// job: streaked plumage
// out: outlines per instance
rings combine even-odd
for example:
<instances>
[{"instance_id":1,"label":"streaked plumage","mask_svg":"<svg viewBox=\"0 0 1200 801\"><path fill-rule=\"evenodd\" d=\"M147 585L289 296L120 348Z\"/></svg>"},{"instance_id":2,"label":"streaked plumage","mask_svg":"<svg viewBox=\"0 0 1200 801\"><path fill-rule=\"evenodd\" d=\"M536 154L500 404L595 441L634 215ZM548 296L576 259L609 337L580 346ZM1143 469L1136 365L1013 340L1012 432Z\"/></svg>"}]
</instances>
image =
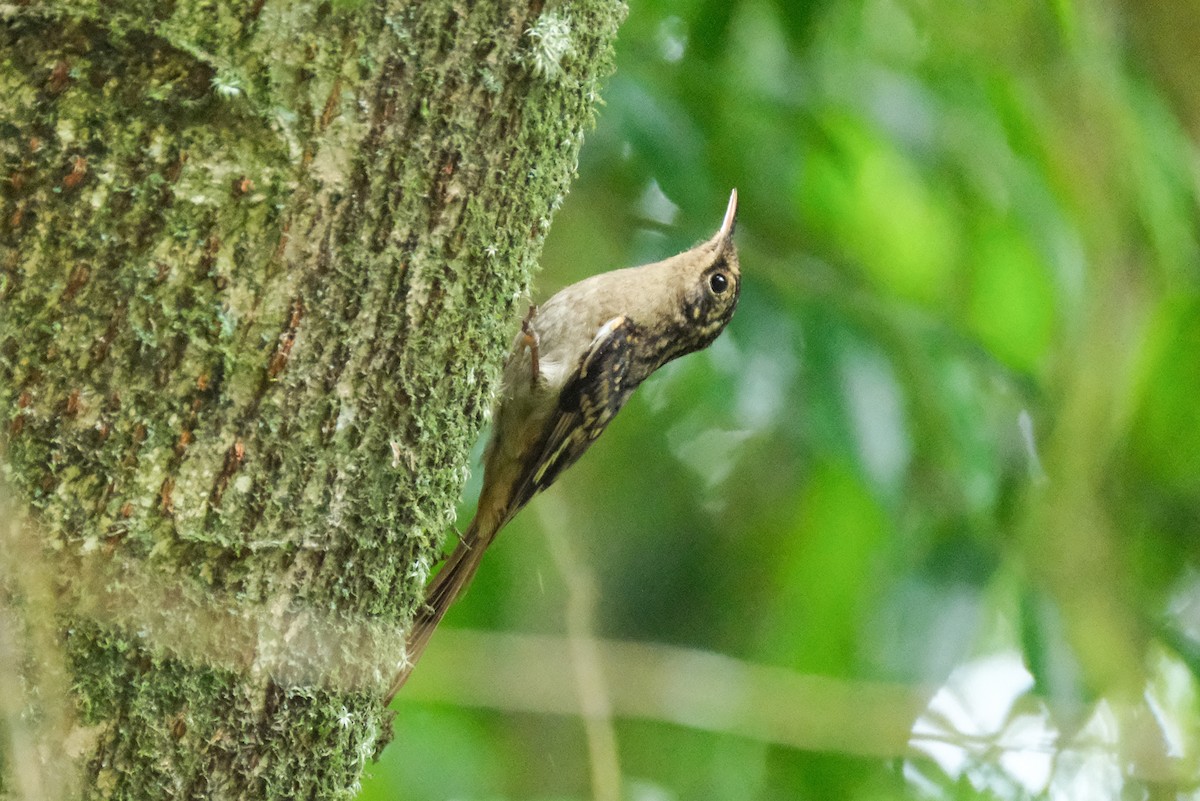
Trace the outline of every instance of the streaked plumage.
<instances>
[{"instance_id":1,"label":"streaked plumage","mask_svg":"<svg viewBox=\"0 0 1200 801\"><path fill-rule=\"evenodd\" d=\"M491 438L484 455L484 482L476 514L456 548L428 588L425 605L417 614L407 637L407 664L397 677L387 700L400 689L448 608L473 577L483 553L504 525L538 492L546 488L589 448L641 382L666 362L710 345L732 317L741 290L738 257L732 240L738 199L733 191L721 228L711 240L661 262L603 273L564 288L531 312L506 364Z\"/></svg>"}]
</instances>

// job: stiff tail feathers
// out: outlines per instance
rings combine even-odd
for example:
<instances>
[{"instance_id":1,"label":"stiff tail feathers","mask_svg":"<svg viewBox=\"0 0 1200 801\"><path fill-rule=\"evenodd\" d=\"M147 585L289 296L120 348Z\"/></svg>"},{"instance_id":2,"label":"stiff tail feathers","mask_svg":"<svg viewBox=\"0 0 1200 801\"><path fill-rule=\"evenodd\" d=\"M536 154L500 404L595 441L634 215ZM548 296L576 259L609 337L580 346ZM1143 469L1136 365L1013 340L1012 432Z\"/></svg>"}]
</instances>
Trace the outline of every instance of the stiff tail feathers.
<instances>
[{"instance_id":1,"label":"stiff tail feathers","mask_svg":"<svg viewBox=\"0 0 1200 801\"><path fill-rule=\"evenodd\" d=\"M477 521L473 521L469 528L428 587L424 603L415 615L407 636L405 656L405 662L393 683L385 702L389 703L403 686L423 653L437 627L453 603L473 578L488 543L478 536Z\"/></svg>"}]
</instances>

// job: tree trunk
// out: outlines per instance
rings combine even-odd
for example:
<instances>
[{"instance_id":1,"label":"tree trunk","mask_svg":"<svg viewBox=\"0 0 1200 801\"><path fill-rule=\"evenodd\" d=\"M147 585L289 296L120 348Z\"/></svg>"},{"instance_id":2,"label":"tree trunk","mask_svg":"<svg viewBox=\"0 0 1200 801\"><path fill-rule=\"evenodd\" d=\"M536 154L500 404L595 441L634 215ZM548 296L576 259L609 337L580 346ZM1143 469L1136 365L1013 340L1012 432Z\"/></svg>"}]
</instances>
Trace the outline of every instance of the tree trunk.
<instances>
[{"instance_id":1,"label":"tree trunk","mask_svg":"<svg viewBox=\"0 0 1200 801\"><path fill-rule=\"evenodd\" d=\"M390 737L381 695L403 655L402 633L441 547L549 219L566 191L624 8L614 0L583 0L544 7L541 0L380 0L101 3L72 1L12 5L4 10L0 75L0 404L7 504L24 522L4 545L0 637L25 650L0 693L20 675L26 695L7 720L41 720L41 747L74 757L86 797L349 797L366 762ZM36 776L22 766L16 725L9 725L6 792L49 791L66 772L52 758ZM37 642L55 644L71 693L61 725L53 726L54 660Z\"/></svg>"}]
</instances>

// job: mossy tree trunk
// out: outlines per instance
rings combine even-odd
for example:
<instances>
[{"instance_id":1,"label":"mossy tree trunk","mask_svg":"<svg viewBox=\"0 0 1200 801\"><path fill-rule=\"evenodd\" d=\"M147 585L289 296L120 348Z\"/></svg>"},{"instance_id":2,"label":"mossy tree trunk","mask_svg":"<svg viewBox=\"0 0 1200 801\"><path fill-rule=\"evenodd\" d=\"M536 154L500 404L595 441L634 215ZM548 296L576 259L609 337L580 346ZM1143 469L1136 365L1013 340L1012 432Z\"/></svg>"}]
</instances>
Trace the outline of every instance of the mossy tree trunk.
<instances>
[{"instance_id":1,"label":"mossy tree trunk","mask_svg":"<svg viewBox=\"0 0 1200 801\"><path fill-rule=\"evenodd\" d=\"M87 797L347 797L368 760L389 738L382 695L402 654L401 635L443 540L543 236L568 184L624 7L613 0L493 0L84 2L9 5L3 12L0 76L0 399L6 503L24 523L3 547L3 633L23 648L36 641L38 595L54 599L55 642L71 689L58 749L73 756ZM47 654L26 653L20 673L30 689ZM22 713L50 721L45 694L26 697ZM14 768L10 736L6 791L29 791Z\"/></svg>"}]
</instances>

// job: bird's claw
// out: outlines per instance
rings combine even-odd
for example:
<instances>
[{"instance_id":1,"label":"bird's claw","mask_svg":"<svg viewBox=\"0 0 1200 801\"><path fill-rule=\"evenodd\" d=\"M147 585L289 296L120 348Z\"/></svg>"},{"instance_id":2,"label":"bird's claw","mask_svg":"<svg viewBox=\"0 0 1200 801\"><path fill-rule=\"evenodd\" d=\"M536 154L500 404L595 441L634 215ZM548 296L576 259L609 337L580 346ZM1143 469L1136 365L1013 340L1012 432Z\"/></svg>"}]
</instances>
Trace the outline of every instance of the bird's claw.
<instances>
[{"instance_id":1,"label":"bird's claw","mask_svg":"<svg viewBox=\"0 0 1200 801\"><path fill-rule=\"evenodd\" d=\"M539 355L540 337L532 325L537 313L537 305L531 305L527 314L522 323L523 343L529 349L531 357L531 386L535 385L540 374Z\"/></svg>"}]
</instances>

